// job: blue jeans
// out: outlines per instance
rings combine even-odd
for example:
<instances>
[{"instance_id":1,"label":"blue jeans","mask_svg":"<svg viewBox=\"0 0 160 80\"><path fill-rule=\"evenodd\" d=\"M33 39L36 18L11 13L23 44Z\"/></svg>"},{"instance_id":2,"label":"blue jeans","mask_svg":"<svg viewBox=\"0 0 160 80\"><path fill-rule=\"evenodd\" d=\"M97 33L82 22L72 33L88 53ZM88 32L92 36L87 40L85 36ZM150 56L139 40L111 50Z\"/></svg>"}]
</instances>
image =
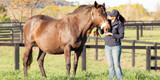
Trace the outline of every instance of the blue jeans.
<instances>
[{"instance_id":1,"label":"blue jeans","mask_svg":"<svg viewBox=\"0 0 160 80\"><path fill-rule=\"evenodd\" d=\"M121 45L115 46L109 46L105 45L105 50L106 54L109 67L109 78L112 79L115 77L119 80L122 79L123 75L120 64L121 49Z\"/></svg>"}]
</instances>

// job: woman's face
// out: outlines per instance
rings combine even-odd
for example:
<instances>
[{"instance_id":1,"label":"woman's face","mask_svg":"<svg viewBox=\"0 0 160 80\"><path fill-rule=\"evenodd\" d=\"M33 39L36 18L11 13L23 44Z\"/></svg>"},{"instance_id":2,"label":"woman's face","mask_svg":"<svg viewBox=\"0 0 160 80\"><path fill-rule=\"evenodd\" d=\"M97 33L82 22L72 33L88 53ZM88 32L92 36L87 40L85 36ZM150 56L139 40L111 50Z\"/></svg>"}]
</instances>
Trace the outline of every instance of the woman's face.
<instances>
[{"instance_id":1,"label":"woman's face","mask_svg":"<svg viewBox=\"0 0 160 80\"><path fill-rule=\"evenodd\" d=\"M113 20L115 20L117 18L109 15L108 14L108 19Z\"/></svg>"}]
</instances>

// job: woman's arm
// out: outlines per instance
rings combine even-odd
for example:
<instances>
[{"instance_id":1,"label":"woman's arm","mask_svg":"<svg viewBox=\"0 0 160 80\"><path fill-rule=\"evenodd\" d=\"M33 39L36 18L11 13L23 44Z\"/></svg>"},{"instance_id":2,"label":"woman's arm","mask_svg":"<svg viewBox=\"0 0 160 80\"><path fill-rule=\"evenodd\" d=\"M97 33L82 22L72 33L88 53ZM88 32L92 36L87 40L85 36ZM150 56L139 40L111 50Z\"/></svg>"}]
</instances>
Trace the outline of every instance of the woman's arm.
<instances>
[{"instance_id":1,"label":"woman's arm","mask_svg":"<svg viewBox=\"0 0 160 80\"><path fill-rule=\"evenodd\" d=\"M119 26L118 30L119 34L113 34L112 37L118 39L123 39L124 37L124 24L121 23Z\"/></svg>"}]
</instances>

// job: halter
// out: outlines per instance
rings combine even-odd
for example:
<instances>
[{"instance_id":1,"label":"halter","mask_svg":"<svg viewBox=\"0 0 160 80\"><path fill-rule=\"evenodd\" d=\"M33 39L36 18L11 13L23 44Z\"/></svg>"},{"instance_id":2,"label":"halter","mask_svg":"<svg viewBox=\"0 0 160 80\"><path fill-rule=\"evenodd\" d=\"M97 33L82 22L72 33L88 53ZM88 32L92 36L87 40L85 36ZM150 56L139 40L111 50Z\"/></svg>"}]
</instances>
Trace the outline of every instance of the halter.
<instances>
[{"instance_id":1,"label":"halter","mask_svg":"<svg viewBox=\"0 0 160 80\"><path fill-rule=\"evenodd\" d=\"M94 19L92 10L91 11L91 15L92 21L93 23L93 19Z\"/></svg>"}]
</instances>

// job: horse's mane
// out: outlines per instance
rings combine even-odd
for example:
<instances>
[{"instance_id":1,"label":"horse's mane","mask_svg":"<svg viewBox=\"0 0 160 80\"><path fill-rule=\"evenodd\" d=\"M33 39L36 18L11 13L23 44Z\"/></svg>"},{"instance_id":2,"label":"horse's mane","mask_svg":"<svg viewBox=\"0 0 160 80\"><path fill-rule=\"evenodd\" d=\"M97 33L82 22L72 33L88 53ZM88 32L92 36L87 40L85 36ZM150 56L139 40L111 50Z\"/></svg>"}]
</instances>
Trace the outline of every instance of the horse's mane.
<instances>
[{"instance_id":1,"label":"horse's mane","mask_svg":"<svg viewBox=\"0 0 160 80\"><path fill-rule=\"evenodd\" d=\"M87 9L90 10L92 10L90 9L94 6L92 5L81 5L73 11L74 14Z\"/></svg>"},{"instance_id":2,"label":"horse's mane","mask_svg":"<svg viewBox=\"0 0 160 80\"><path fill-rule=\"evenodd\" d=\"M87 9L89 11L95 6L93 5L81 5L73 11L74 14L82 11ZM102 6L103 5L99 5L98 8Z\"/></svg>"}]
</instances>

